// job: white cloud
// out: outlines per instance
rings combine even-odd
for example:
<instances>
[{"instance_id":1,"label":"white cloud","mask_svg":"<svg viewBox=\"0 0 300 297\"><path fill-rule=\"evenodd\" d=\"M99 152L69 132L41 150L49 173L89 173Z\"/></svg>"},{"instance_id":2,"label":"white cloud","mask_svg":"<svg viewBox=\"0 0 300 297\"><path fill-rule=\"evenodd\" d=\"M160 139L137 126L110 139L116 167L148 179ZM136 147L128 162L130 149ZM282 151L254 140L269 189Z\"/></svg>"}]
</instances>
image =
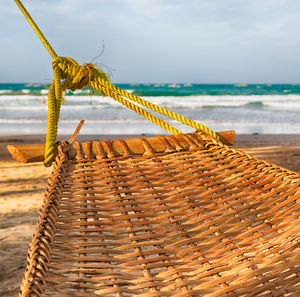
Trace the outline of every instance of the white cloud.
<instances>
[{"instance_id":1,"label":"white cloud","mask_svg":"<svg viewBox=\"0 0 300 297\"><path fill-rule=\"evenodd\" d=\"M73 57L81 62L89 60L100 52L103 39L105 43L105 52L98 61L116 69L115 79L121 81L154 81L158 77L167 81L174 79L185 81L204 76L221 78L235 82L242 73L245 78L253 79L256 75L261 80L267 81L276 78L271 66L275 64L286 70L285 64L294 61L295 67L285 77L296 80L300 74L297 69L299 62L300 41L298 35L300 24L298 13L300 9L300 2L292 0L124 0L23 0L24 4L59 54ZM0 32L1 43L4 44L0 63L8 69L5 74L0 74L0 81L14 80L14 72L9 69L17 54L22 62L20 71L24 73L29 65L26 61L29 56L39 60L40 66L35 67L35 73L30 75L37 80L41 77L49 76L49 68L40 65L48 65L50 60L42 46L20 13L13 1L0 0L0 26L5 29ZM257 61L268 70L264 71L264 76L252 65L257 65ZM278 80L282 79L282 74L277 74ZM159 71L160 66L163 70Z\"/></svg>"}]
</instances>

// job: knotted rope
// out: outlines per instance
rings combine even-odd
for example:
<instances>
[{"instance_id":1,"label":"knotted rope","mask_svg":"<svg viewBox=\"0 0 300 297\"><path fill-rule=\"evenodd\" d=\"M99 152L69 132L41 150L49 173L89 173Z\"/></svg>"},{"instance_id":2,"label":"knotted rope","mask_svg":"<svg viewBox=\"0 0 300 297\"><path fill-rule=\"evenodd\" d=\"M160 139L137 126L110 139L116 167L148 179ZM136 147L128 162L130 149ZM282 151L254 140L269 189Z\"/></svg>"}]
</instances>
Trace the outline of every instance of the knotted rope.
<instances>
[{"instance_id":1,"label":"knotted rope","mask_svg":"<svg viewBox=\"0 0 300 297\"><path fill-rule=\"evenodd\" d=\"M45 155L44 162L45 166L51 166L55 153L55 146L61 105L64 101L63 96L63 92L67 89L74 91L82 88L86 86L91 87L110 97L166 130L175 135L183 133L169 124L133 103L134 102L138 104L170 118L204 132L217 139L221 139L219 135L209 128L201 124L176 113L154 104L126 91L119 88L110 83L108 75L94 66L95 65L89 63L81 66L76 63L73 59L66 57L58 57L53 49L27 11L19 0L15 0L20 9L54 60L52 62L54 77L53 81L50 86L48 96L48 118Z\"/></svg>"},{"instance_id":2,"label":"knotted rope","mask_svg":"<svg viewBox=\"0 0 300 297\"><path fill-rule=\"evenodd\" d=\"M44 161L45 166L50 166L52 162L55 152L55 146L61 105L64 101L63 96L63 92L67 89L74 91L89 85L92 79L98 78L104 81L108 80L108 75L98 69L91 64L78 65L73 59L66 57L55 57L52 62L54 77L52 84L50 86L48 96L48 121L47 128L46 145Z\"/></svg>"}]
</instances>

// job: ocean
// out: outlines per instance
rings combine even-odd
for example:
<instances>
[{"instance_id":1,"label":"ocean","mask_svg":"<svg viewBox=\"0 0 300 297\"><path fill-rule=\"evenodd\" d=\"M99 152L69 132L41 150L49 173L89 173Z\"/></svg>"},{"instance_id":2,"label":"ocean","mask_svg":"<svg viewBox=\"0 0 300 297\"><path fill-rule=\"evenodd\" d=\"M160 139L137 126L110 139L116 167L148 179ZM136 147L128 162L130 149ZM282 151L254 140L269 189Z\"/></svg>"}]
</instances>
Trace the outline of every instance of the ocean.
<instances>
[{"instance_id":1,"label":"ocean","mask_svg":"<svg viewBox=\"0 0 300 297\"><path fill-rule=\"evenodd\" d=\"M151 84L117 84L117 86L141 97L201 123L216 131L229 130L234 130L239 134L300 134L300 85L282 84ZM61 113L58 134L72 134L80 120L84 119L85 123L80 134L166 134L167 132L144 119L132 111L127 109L109 97L97 96L90 90L79 90L73 93L69 91L64 96L66 103L61 106ZM49 85L43 84L29 84L0 84L0 134L45 134L47 122L47 94ZM172 125L184 132L193 132L192 128L177 123L172 120L166 120Z\"/></svg>"}]
</instances>

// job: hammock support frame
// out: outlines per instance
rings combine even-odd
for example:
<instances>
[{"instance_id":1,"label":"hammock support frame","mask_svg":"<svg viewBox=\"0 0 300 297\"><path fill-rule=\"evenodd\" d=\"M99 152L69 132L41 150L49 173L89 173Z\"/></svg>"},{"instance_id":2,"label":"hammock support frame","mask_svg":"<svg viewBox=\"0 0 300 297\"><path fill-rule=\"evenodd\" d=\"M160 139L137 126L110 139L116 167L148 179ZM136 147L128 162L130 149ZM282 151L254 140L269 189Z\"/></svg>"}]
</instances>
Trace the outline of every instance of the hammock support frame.
<instances>
[{"instance_id":1,"label":"hammock support frame","mask_svg":"<svg viewBox=\"0 0 300 297\"><path fill-rule=\"evenodd\" d=\"M42 162L44 161L45 149L45 144L30 144L26 145L8 145L7 148L11 155L15 160L23 163ZM228 145L233 145L234 143L235 131L231 130L229 131L223 131L218 133L222 138L224 143ZM126 143L129 143L131 148L133 152L139 151L139 140L128 139ZM152 145L154 148L160 150L162 145L158 142ZM68 142L73 142L72 140Z\"/></svg>"}]
</instances>

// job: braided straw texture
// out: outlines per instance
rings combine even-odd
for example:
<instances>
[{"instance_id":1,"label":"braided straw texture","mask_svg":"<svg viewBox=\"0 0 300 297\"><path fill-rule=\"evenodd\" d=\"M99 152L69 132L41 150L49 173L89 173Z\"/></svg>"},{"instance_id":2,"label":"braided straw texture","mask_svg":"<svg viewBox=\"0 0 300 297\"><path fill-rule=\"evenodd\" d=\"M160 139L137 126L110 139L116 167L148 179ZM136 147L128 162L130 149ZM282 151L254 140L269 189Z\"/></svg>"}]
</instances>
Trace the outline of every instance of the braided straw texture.
<instances>
[{"instance_id":1,"label":"braided straw texture","mask_svg":"<svg viewBox=\"0 0 300 297\"><path fill-rule=\"evenodd\" d=\"M20 296L207 296L300 296L300 175L255 158L233 148L228 147L202 133L196 133L134 140L134 145L129 140L76 143L72 145L64 143L59 146L54 168L49 181L37 228L28 252L28 263L21 288Z\"/></svg>"}]
</instances>

